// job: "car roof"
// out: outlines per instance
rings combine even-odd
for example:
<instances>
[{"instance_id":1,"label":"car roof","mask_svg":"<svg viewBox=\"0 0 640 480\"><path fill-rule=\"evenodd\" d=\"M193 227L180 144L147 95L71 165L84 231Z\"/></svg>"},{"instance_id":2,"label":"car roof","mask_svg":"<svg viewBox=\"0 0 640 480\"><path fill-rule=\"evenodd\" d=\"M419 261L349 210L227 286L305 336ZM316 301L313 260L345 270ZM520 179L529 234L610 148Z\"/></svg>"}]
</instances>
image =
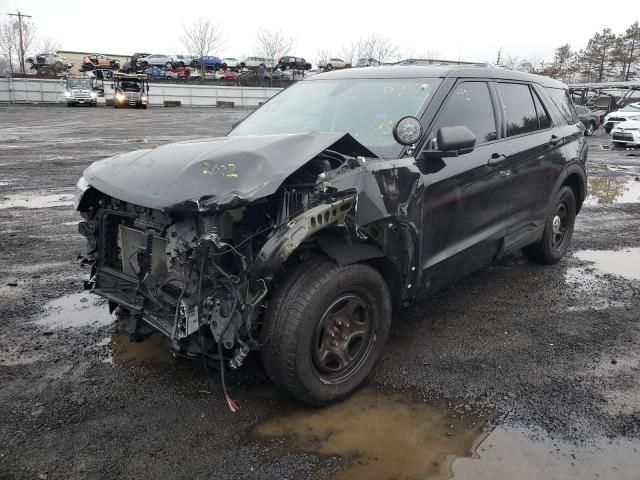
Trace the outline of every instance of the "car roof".
<instances>
[{"instance_id":1,"label":"car roof","mask_svg":"<svg viewBox=\"0 0 640 480\"><path fill-rule=\"evenodd\" d=\"M537 83L545 87L558 88L568 88L564 83L547 77L488 66L426 65L428 66L409 65L411 66L389 66L356 68L336 70L315 75L303 81L317 81L333 79L364 79L369 78L373 79L414 78L444 78L448 77L459 78L477 78L501 80L513 80Z\"/></svg>"}]
</instances>

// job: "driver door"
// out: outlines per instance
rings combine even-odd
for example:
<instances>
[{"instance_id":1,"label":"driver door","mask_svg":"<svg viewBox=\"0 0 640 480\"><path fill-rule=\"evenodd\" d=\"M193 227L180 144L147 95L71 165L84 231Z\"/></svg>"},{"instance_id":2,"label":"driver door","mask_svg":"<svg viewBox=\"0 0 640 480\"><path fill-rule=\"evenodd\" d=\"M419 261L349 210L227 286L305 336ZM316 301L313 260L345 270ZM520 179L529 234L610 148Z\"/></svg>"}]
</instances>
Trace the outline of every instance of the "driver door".
<instances>
[{"instance_id":1,"label":"driver door","mask_svg":"<svg viewBox=\"0 0 640 480\"><path fill-rule=\"evenodd\" d=\"M429 130L426 149L438 150L436 136L439 128L449 126L465 126L476 135L476 145L473 151L456 157L426 158L418 162L423 176L424 190L422 249L421 257L424 286L431 291L439 288L490 262L498 253L502 239L507 233L506 213L508 201L505 182L510 172L501 168L501 161L507 153L505 143L501 136L500 120L497 99L486 81L461 80L454 86L437 115Z\"/></svg>"}]
</instances>

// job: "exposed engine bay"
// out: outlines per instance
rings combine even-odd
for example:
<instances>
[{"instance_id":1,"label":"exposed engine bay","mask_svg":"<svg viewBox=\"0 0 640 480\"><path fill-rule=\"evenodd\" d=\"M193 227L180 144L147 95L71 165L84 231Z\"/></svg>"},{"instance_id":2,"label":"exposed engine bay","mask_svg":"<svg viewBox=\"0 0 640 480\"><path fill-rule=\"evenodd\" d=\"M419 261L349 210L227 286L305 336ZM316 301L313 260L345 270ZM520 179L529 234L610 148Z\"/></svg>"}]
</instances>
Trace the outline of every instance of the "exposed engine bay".
<instances>
[{"instance_id":1,"label":"exposed engine bay","mask_svg":"<svg viewBox=\"0 0 640 480\"><path fill-rule=\"evenodd\" d=\"M138 152L131 152L126 177L118 178L123 155L90 166L79 183L76 204L83 217L78 229L87 238L88 252L83 263L91 268L87 288L109 300L110 306L128 319L128 331L133 339L141 339L154 330L168 337L175 352L183 356L208 359L238 369L251 350L260 348L259 334L262 314L268 303L270 291L286 265L320 253L343 263L370 260L397 284L396 302L407 302L419 281L417 265L417 225L422 219L419 203L421 177L411 158L391 161L379 160L347 134L284 135L289 155L293 141L302 151L310 144L312 153L265 179L252 173L250 188L242 185L243 178L251 173L251 163L245 170L242 159L254 154L251 144L235 151L235 156L224 151L225 162L216 161L217 154L207 150L181 171L215 185L205 196L193 180L172 176L171 186L163 185L141 172L139 179L132 175L132 165L152 164L156 169L164 161L157 156L152 163ZM106 170L114 184L104 181ZM177 197L180 189L185 198ZM193 146L184 141L187 150Z\"/></svg>"}]
</instances>

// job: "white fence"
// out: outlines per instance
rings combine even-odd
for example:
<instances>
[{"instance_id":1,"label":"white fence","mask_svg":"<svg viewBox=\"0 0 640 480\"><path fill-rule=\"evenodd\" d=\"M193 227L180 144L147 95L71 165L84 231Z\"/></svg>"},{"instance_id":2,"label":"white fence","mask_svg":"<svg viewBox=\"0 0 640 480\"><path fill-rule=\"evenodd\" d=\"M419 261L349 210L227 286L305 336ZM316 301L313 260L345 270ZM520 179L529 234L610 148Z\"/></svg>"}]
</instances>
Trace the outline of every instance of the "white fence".
<instances>
[{"instance_id":1,"label":"white fence","mask_svg":"<svg viewBox=\"0 0 640 480\"><path fill-rule=\"evenodd\" d=\"M180 101L182 106L216 106L217 102L232 102L237 107L249 107L254 108L280 91L280 88L254 87L236 87L205 85L168 84L150 83L149 98L150 105L161 106L167 101ZM0 103L65 103L64 86L60 80L38 79L14 79L2 78L0 82ZM110 83L105 82L105 98L110 98Z\"/></svg>"}]
</instances>

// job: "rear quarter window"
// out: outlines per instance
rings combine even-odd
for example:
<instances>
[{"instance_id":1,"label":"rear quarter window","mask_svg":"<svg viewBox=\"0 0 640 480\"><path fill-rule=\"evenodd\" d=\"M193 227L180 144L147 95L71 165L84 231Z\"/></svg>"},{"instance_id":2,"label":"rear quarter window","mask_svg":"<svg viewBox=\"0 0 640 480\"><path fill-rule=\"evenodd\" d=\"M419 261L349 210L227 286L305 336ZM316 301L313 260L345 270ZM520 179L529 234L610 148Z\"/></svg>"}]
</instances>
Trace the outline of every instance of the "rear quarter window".
<instances>
[{"instance_id":1,"label":"rear quarter window","mask_svg":"<svg viewBox=\"0 0 640 480\"><path fill-rule=\"evenodd\" d=\"M560 112L562 117L568 124L572 125L578 123L578 116L575 107L568 91L564 89L546 87L545 89Z\"/></svg>"}]
</instances>

